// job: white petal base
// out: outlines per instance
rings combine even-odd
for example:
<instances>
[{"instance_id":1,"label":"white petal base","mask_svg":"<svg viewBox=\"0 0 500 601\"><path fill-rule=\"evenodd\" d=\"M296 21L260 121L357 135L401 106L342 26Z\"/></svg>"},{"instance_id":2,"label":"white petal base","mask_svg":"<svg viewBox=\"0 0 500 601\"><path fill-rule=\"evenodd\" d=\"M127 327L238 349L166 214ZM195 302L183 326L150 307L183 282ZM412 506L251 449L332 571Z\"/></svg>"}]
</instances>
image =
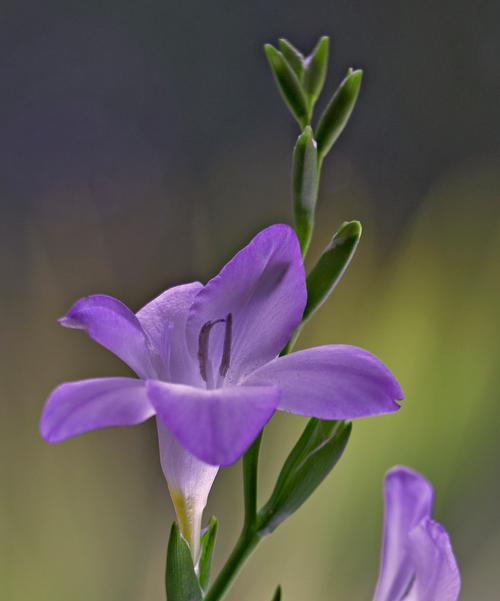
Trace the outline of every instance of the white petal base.
<instances>
[{"instance_id":1,"label":"white petal base","mask_svg":"<svg viewBox=\"0 0 500 601\"><path fill-rule=\"evenodd\" d=\"M196 458L180 444L158 418L157 421L161 466L167 482L181 532L189 544L195 565L198 558L203 511L206 505L210 491L219 468L205 463Z\"/></svg>"}]
</instances>

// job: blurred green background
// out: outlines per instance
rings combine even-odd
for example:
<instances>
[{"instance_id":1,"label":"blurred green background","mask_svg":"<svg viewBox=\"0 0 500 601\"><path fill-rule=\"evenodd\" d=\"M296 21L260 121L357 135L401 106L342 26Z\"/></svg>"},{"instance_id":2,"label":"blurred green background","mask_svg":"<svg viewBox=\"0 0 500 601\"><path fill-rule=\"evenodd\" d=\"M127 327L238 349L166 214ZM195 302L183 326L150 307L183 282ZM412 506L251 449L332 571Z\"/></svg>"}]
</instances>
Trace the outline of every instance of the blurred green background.
<instances>
[{"instance_id":1,"label":"blurred green background","mask_svg":"<svg viewBox=\"0 0 500 601\"><path fill-rule=\"evenodd\" d=\"M37 423L47 393L63 380L128 373L120 362L82 335L59 328L55 321L80 295L101 292L117 296L136 309L166 287L196 278L206 280L260 228L274 222L290 222L289 163L296 130L274 87L260 46L283 35L308 51L320 34L332 35L332 64L326 86L328 96L349 66L366 68L364 87L352 121L325 164L316 237L310 260L315 260L341 221L358 218L364 223L364 235L355 260L334 295L302 335L300 345L340 342L362 345L380 356L397 374L407 395L402 411L395 415L356 422L349 449L332 475L305 507L263 543L229 596L229 600L269 600L277 583L283 584L285 600L362 601L372 598L377 573L382 517L381 486L385 470L401 462L424 472L437 490L436 516L450 531L463 576L462 600L487 601L498 598L500 545L499 369L500 233L499 79L498 74L500 4L496 2L360 2L312 0L306 4L272 0L248 3L143 1L5 2L0 6L0 267L1 271L0 360L2 385L0 455L0 599L7 601L161 601L166 540L173 514L160 468L153 424L98 432L51 447L38 438ZM241 516L240 465L219 474L207 509L222 521L215 562L220 566L239 531ZM297 417L279 415L266 431L262 459L262 497L268 494L281 463L305 422Z\"/></svg>"}]
</instances>

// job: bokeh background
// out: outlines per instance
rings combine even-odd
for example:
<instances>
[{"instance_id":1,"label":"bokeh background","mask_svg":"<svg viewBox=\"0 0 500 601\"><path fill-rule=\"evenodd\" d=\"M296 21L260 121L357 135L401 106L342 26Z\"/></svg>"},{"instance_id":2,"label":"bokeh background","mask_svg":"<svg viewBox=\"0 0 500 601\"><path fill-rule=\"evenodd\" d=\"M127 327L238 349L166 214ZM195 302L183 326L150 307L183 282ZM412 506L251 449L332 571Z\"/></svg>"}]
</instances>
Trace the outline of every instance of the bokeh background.
<instances>
[{"instance_id":1,"label":"bokeh background","mask_svg":"<svg viewBox=\"0 0 500 601\"><path fill-rule=\"evenodd\" d=\"M312 262L342 220L361 219L365 230L356 258L333 297L304 332L300 345L340 342L362 345L381 356L399 377L408 397L398 415L357 422L347 451L337 469L306 506L262 545L230 594L229 600L266 600L281 582L286 600L362 601L371 599L377 574L382 516L381 485L385 470L400 462L425 472L437 489L436 515L451 533L463 576L463 600L492 601L500 589L499 323L500 184L499 109L500 4L494 1L382 2L336 0L228 2L104 0L27 2L4 0L0 7L0 262L1 275L0 598L6 601L161 601L166 540L173 515L159 465L153 424L98 432L52 447L39 440L37 423L46 395L60 382L84 377L128 374L118 360L80 334L59 328L55 320L80 296L97 291L115 295L136 309L168 286L197 278L206 280L263 225L291 221L289 184L290 152L298 131L276 92L261 46L284 35L308 51L320 34L332 35L332 63L323 104L350 65L367 70L362 92L353 119L325 164ZM219 474L206 514L217 513L222 523L215 559L219 567L237 535L241 518L240 465ZM278 415L266 433L262 459L262 500L269 492L281 462L303 426L301 418Z\"/></svg>"}]
</instances>

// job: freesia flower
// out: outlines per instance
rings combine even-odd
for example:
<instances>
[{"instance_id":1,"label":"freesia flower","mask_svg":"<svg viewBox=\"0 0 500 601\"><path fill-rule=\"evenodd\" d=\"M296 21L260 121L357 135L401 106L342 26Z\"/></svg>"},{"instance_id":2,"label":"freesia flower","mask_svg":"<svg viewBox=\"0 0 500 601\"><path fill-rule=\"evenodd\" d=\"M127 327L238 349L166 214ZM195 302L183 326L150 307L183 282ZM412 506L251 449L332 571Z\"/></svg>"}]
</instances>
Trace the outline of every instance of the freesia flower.
<instances>
[{"instance_id":1,"label":"freesia flower","mask_svg":"<svg viewBox=\"0 0 500 601\"><path fill-rule=\"evenodd\" d=\"M395 467L386 474L384 489L385 503L384 534L381 565L374 601L456 601L460 591L460 575L448 535L442 526L431 519L434 493L431 484L419 474L405 467Z\"/></svg>"},{"instance_id":2,"label":"freesia flower","mask_svg":"<svg viewBox=\"0 0 500 601\"><path fill-rule=\"evenodd\" d=\"M176 509L181 527L196 556L202 512L218 468L235 462L245 451L277 410L328 419L349 419L392 412L400 407L395 401L404 398L400 386L382 362L366 351L351 346L331 345L308 349L282 357L277 357L300 322L306 301L305 275L298 241L292 229L285 225L276 225L263 230L205 285L195 282L169 289L135 314L118 300L104 295L93 295L77 301L60 321L64 327L85 329L89 336L126 362L138 376L93 379L62 384L54 390L47 401L41 420L41 434L48 442L57 442L97 428L138 424L156 415L162 466Z\"/></svg>"}]
</instances>

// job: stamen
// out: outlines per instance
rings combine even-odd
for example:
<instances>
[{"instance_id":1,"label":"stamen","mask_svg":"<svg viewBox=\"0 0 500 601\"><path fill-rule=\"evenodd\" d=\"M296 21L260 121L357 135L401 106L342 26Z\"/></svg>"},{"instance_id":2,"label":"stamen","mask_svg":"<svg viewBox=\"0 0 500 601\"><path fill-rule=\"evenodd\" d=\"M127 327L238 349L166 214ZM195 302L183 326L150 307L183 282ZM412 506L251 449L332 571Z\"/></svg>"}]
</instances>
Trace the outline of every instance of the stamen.
<instances>
[{"instance_id":1,"label":"stamen","mask_svg":"<svg viewBox=\"0 0 500 601\"><path fill-rule=\"evenodd\" d=\"M211 321L207 321L200 329L198 341L198 359L200 374L210 390L214 386L221 386L229 370L231 357L232 335L232 326L233 320L232 313L228 313L226 317ZM222 354L219 369L219 375L216 382L214 382L214 375L212 371L212 365L210 360L209 345L210 332L215 325L221 323L225 323L225 327Z\"/></svg>"},{"instance_id":2,"label":"stamen","mask_svg":"<svg viewBox=\"0 0 500 601\"><path fill-rule=\"evenodd\" d=\"M232 335L232 314L230 313L226 316L225 323L225 331L223 349L222 357L219 369L219 374L224 378L226 375L230 366L231 351Z\"/></svg>"},{"instance_id":3,"label":"stamen","mask_svg":"<svg viewBox=\"0 0 500 601\"><path fill-rule=\"evenodd\" d=\"M208 384L208 360L209 338L212 327L218 323L226 322L224 319L219 319L214 321L209 321L204 324L200 330L198 344L198 358L200 373L203 380Z\"/></svg>"}]
</instances>

